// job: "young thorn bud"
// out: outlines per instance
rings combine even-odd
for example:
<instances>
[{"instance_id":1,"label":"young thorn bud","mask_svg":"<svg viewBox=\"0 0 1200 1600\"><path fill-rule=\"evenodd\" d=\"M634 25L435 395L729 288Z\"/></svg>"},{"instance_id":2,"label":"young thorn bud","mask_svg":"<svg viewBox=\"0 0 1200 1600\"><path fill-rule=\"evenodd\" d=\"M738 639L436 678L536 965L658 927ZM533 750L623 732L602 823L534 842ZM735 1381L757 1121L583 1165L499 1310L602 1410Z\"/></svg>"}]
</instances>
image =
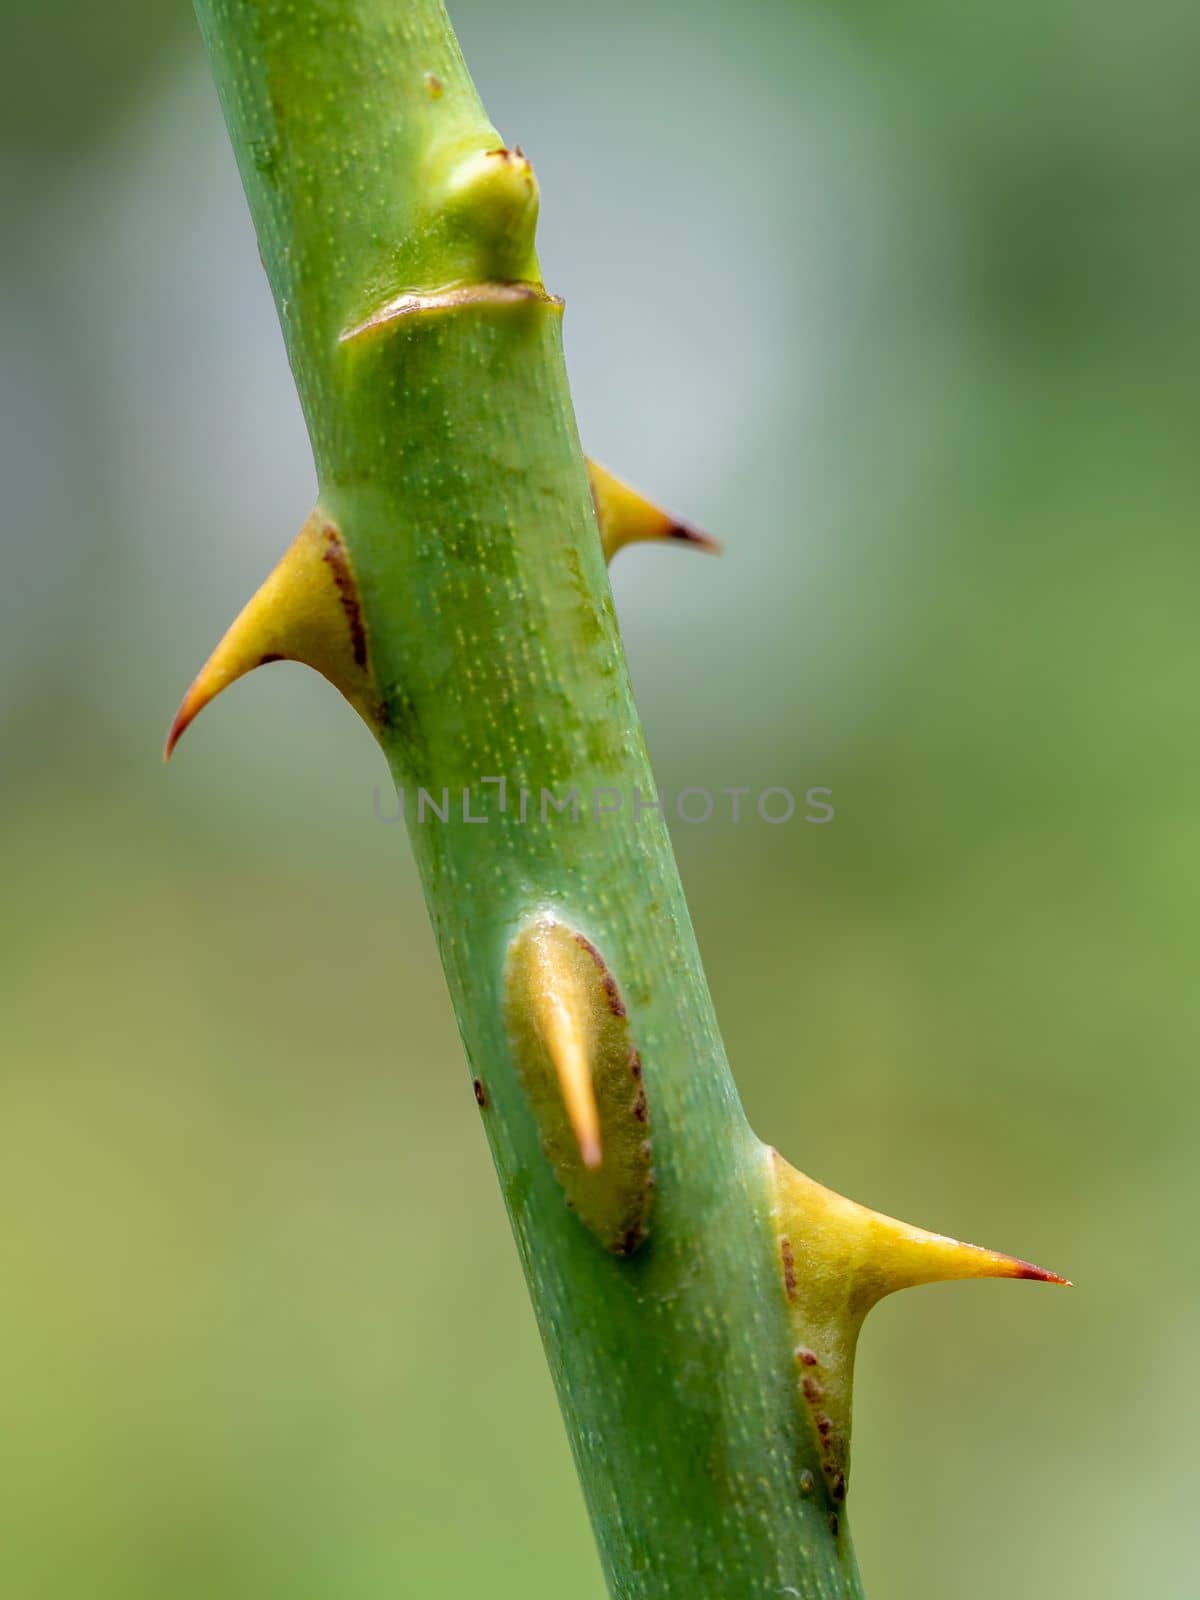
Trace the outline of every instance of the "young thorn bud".
<instances>
[{"instance_id":1,"label":"young thorn bud","mask_svg":"<svg viewBox=\"0 0 1200 1600\"><path fill-rule=\"evenodd\" d=\"M646 1238L653 1187L648 1107L642 1079L642 1065L632 1041L627 1013L615 980L598 951L584 935L546 911L522 928L510 944L505 975L505 1024L516 1070L540 1132L544 1151L572 1209L610 1252L630 1255Z\"/></svg>"}]
</instances>

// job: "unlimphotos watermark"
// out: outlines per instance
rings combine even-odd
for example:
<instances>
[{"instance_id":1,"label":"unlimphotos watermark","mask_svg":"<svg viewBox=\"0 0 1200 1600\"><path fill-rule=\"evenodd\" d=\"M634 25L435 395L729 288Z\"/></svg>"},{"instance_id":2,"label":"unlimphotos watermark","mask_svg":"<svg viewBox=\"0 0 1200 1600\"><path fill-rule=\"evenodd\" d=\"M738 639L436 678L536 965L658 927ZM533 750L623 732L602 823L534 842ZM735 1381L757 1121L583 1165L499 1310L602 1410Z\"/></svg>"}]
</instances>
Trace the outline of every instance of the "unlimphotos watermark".
<instances>
[{"instance_id":1,"label":"unlimphotos watermark","mask_svg":"<svg viewBox=\"0 0 1200 1600\"><path fill-rule=\"evenodd\" d=\"M738 824L753 819L776 827L796 821L822 826L834 821L833 790L825 786L808 787L798 804L794 790L779 784L756 790L748 786L724 786L715 790L697 785L682 788L672 796L662 796L633 787L630 791L605 787L582 789L577 785L563 791L545 787L533 789L501 777L481 777L473 787L417 788L412 798L403 786L388 795L376 787L372 796L375 820L389 825L411 819L419 825L455 822L483 826L500 817L515 825L544 824L560 819L576 824L627 814L636 821L647 815L672 817L689 826L716 822Z\"/></svg>"}]
</instances>

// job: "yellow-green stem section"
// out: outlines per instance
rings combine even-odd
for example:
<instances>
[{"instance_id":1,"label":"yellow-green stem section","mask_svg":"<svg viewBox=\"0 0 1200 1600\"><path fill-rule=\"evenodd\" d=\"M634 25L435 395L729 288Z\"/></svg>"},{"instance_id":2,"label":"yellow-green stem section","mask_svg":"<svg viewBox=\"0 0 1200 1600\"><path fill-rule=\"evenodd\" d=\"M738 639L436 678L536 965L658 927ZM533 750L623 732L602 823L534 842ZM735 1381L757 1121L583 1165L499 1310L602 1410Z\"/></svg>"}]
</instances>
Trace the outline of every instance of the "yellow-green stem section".
<instances>
[{"instance_id":1,"label":"yellow-green stem section","mask_svg":"<svg viewBox=\"0 0 1200 1600\"><path fill-rule=\"evenodd\" d=\"M782 1295L763 1149L746 1124L728 1068L646 756L617 628L564 369L559 307L541 297L481 298L384 320L346 339L398 298L483 282L540 282L520 166L479 163L503 144L481 109L441 4L428 0L197 0L197 9L286 337L316 457L322 511L336 522L358 578L376 681L387 710L381 742L406 800L411 834L481 1110L612 1593L624 1600L834 1600L859 1594L844 1516L836 1533L810 1429L796 1402L795 1358ZM519 1082L504 1024L504 959L518 928L551 909L594 944L618 985L644 1069L656 1185L648 1238L631 1256L614 1255L567 1209ZM449 799L449 820L416 820L416 789ZM542 805L542 793L580 796L580 820ZM602 790L622 795L621 809L593 817L591 799ZM353 961L354 928L344 929L344 954Z\"/></svg>"}]
</instances>

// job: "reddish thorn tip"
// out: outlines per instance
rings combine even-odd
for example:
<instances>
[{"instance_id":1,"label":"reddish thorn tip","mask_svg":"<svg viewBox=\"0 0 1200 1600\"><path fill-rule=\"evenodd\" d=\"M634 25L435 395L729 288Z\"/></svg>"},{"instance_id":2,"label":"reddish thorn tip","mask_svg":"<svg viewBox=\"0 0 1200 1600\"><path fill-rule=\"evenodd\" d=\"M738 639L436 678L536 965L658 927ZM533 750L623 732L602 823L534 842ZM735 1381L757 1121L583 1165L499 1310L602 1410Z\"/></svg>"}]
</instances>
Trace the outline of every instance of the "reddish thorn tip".
<instances>
[{"instance_id":1,"label":"reddish thorn tip","mask_svg":"<svg viewBox=\"0 0 1200 1600\"><path fill-rule=\"evenodd\" d=\"M169 762L178 741L191 719L186 713L186 701L176 715L168 733L163 753L164 763Z\"/></svg>"},{"instance_id":2,"label":"reddish thorn tip","mask_svg":"<svg viewBox=\"0 0 1200 1600\"><path fill-rule=\"evenodd\" d=\"M673 523L668 530L667 536L689 543L709 553L716 554L722 553L723 547L720 542L711 536L685 523Z\"/></svg>"},{"instance_id":3,"label":"reddish thorn tip","mask_svg":"<svg viewBox=\"0 0 1200 1600\"><path fill-rule=\"evenodd\" d=\"M1037 1266L1033 1264L1021 1261L1017 1263L1016 1277L1026 1280L1039 1281L1070 1287L1074 1286L1071 1281L1060 1275Z\"/></svg>"}]
</instances>

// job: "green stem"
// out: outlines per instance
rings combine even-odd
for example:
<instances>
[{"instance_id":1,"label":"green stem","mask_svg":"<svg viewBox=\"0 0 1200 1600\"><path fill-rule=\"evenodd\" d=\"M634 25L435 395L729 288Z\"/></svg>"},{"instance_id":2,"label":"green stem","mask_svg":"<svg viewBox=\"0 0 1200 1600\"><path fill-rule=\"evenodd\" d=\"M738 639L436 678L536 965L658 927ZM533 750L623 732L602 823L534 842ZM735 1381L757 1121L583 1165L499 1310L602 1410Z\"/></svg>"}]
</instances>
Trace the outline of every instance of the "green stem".
<instances>
[{"instance_id":1,"label":"green stem","mask_svg":"<svg viewBox=\"0 0 1200 1600\"><path fill-rule=\"evenodd\" d=\"M368 332L343 338L399 296L461 285L540 282L516 179L481 177L471 159L498 147L438 0L197 0L196 4L314 445L322 510L338 526L357 577L374 672L387 712L381 741L406 801L410 832L491 1147L612 1593L633 1600L740 1600L749 1596L851 1597L860 1593L847 1533L825 1491L811 1428L796 1400L796 1373L762 1147L747 1125L728 1068L663 818L634 804L655 794L617 627L563 364L559 307L544 298L477 294L441 310L387 317ZM644 1069L656 1182L648 1240L632 1256L610 1254L565 1204L516 1069L504 1018L505 955L517 929L548 907L588 936L616 978ZM450 799L449 821L416 817L417 787ZM541 809L541 791L581 795L581 820ZM589 803L598 791L618 791L622 809L592 818ZM463 789L487 823L463 820ZM532 792L524 824L517 809L520 788Z\"/></svg>"}]
</instances>

